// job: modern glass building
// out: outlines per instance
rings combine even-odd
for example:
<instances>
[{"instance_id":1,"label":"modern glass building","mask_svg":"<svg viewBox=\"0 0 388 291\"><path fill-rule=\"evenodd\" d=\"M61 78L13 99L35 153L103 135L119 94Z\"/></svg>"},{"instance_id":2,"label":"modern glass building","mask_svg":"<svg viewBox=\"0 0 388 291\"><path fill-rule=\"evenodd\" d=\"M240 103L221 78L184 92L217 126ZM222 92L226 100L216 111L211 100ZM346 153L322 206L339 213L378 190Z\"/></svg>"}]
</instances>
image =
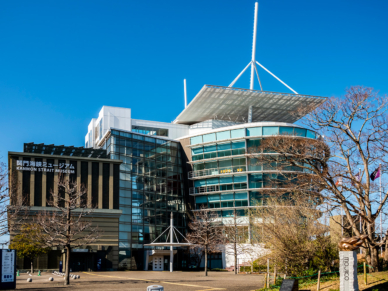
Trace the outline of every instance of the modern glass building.
<instances>
[{"instance_id":1,"label":"modern glass building","mask_svg":"<svg viewBox=\"0 0 388 291\"><path fill-rule=\"evenodd\" d=\"M168 249L144 246L158 237L169 225L169 213L173 211L175 226L184 234L187 230L187 213L204 208L218 212L221 221L229 219L235 215L239 217L240 226L249 230L249 221L246 216L248 207L259 207L266 204L266 197L263 193L263 189L268 189L278 174L274 162L268 165L257 163L255 155L251 150L259 145L262 137L287 134L300 138L316 139L316 133L293 123L323 102L326 98L304 95L279 93L205 85L191 102L172 123L159 122L131 119L131 109L104 106L97 119L92 119L85 137L85 146L106 149L110 158L124 161L120 166L120 208L122 212L119 225L119 269L160 270L161 262L166 262L161 269L168 269ZM187 253L178 248L174 253L174 269L186 269L188 262ZM225 267L230 265L224 254L209 259L210 266ZM297 113L302 107L303 113Z\"/></svg>"},{"instance_id":2,"label":"modern glass building","mask_svg":"<svg viewBox=\"0 0 388 291\"><path fill-rule=\"evenodd\" d=\"M182 234L186 232L186 200L185 181L184 177L187 176L182 166L184 164L182 150L179 142L155 136L154 132L159 129L140 134L136 131L115 130L111 129L102 142L102 148L107 150L108 156L112 159L124 161L120 166L120 176L119 205L122 212L119 222L119 269L140 270L154 270L152 263L154 258L160 258L164 261L164 256L170 255L164 250L152 250L143 245L153 242L169 225L170 212L173 213L175 225ZM181 269L186 267L186 255L182 252L175 251L174 262L174 269ZM168 269L168 264L165 265L163 269ZM163 133L167 130L158 130Z\"/></svg>"}]
</instances>

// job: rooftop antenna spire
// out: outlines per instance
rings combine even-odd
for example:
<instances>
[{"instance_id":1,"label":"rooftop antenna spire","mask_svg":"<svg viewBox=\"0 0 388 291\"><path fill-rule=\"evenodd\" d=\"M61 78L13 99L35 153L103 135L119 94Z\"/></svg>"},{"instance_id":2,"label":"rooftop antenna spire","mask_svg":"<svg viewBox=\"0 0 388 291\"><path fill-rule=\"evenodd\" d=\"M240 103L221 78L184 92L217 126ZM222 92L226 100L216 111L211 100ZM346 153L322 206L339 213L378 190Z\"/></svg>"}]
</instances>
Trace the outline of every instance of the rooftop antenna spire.
<instances>
[{"instance_id":1,"label":"rooftop antenna spire","mask_svg":"<svg viewBox=\"0 0 388 291\"><path fill-rule=\"evenodd\" d=\"M184 94L185 108L187 107L187 92L186 79L184 79Z\"/></svg>"},{"instance_id":2,"label":"rooftop antenna spire","mask_svg":"<svg viewBox=\"0 0 388 291\"><path fill-rule=\"evenodd\" d=\"M260 87L260 90L263 91L262 86L259 75L257 69L256 64L258 65L266 71L281 83L284 85L294 93L299 94L279 78L257 61L255 60L256 46L257 26L258 6L258 2L255 2L254 21L253 39L252 52L252 56L251 60L248 64L241 72L233 81L228 87L232 87L236 83L243 73L247 70L249 66L251 67L250 86L250 90L254 90L254 75L256 71L256 73Z\"/></svg>"},{"instance_id":3,"label":"rooftop antenna spire","mask_svg":"<svg viewBox=\"0 0 388 291\"><path fill-rule=\"evenodd\" d=\"M255 64L255 60L256 44L257 26L258 5L258 2L255 2L254 20L253 39L252 51L251 68L250 87L251 90L255 89L254 88L254 82Z\"/></svg>"}]
</instances>

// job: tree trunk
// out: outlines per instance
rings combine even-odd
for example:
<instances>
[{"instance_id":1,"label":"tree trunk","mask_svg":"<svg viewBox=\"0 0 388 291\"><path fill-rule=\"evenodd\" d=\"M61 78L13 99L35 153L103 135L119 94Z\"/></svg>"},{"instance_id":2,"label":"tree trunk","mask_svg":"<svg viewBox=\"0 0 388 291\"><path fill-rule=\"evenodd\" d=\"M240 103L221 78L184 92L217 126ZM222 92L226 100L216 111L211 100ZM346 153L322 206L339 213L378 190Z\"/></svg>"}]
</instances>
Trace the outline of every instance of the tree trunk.
<instances>
[{"instance_id":1,"label":"tree trunk","mask_svg":"<svg viewBox=\"0 0 388 291\"><path fill-rule=\"evenodd\" d=\"M33 259L31 259L31 274L35 273L34 272Z\"/></svg>"},{"instance_id":2,"label":"tree trunk","mask_svg":"<svg viewBox=\"0 0 388 291\"><path fill-rule=\"evenodd\" d=\"M370 267L369 268L369 272L377 272L378 270L378 249L379 248L371 246L368 242L368 244L366 244L366 248L363 250L366 252L365 257L365 259L367 263Z\"/></svg>"},{"instance_id":3,"label":"tree trunk","mask_svg":"<svg viewBox=\"0 0 388 291\"><path fill-rule=\"evenodd\" d=\"M388 261L388 230L387 233L385 237L385 246L384 259L387 263Z\"/></svg>"},{"instance_id":4,"label":"tree trunk","mask_svg":"<svg viewBox=\"0 0 388 291\"><path fill-rule=\"evenodd\" d=\"M371 247L371 265L373 268L373 272L377 272L379 270L379 266L378 251L378 247Z\"/></svg>"},{"instance_id":5,"label":"tree trunk","mask_svg":"<svg viewBox=\"0 0 388 291\"><path fill-rule=\"evenodd\" d=\"M66 251L66 255L65 272L65 280L64 285L69 285L69 277L70 273L69 275L70 265L70 245L68 245L65 247Z\"/></svg>"},{"instance_id":6,"label":"tree trunk","mask_svg":"<svg viewBox=\"0 0 388 291\"><path fill-rule=\"evenodd\" d=\"M208 248L206 244L205 249L205 276L208 276L208 271L207 267L208 261Z\"/></svg>"},{"instance_id":7,"label":"tree trunk","mask_svg":"<svg viewBox=\"0 0 388 291\"><path fill-rule=\"evenodd\" d=\"M237 273L237 267L238 269L237 260L237 244L235 240L234 245L234 257L235 267L236 265L234 272L236 276Z\"/></svg>"}]
</instances>

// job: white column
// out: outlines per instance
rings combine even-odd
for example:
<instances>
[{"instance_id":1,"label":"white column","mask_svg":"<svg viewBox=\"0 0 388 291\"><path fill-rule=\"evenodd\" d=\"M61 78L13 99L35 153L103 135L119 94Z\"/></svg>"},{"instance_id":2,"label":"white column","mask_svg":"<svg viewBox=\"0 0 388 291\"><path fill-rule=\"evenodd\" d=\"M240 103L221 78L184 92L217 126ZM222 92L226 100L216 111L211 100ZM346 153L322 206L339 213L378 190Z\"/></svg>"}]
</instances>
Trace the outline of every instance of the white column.
<instances>
[{"instance_id":1,"label":"white column","mask_svg":"<svg viewBox=\"0 0 388 291\"><path fill-rule=\"evenodd\" d=\"M171 211L170 226L170 242L172 245L173 241L173 214ZM173 246L170 246L170 272L173 272Z\"/></svg>"},{"instance_id":2,"label":"white column","mask_svg":"<svg viewBox=\"0 0 388 291\"><path fill-rule=\"evenodd\" d=\"M248 113L248 123L252 123L252 106L249 106Z\"/></svg>"}]
</instances>

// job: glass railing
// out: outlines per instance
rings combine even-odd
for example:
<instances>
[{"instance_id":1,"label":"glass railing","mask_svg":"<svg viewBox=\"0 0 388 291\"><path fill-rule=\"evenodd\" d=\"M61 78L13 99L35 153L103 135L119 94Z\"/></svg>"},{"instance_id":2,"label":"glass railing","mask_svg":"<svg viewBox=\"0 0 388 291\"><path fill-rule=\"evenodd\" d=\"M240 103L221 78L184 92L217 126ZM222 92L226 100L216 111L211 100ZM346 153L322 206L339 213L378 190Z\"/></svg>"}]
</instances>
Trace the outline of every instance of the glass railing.
<instances>
[{"instance_id":1,"label":"glass railing","mask_svg":"<svg viewBox=\"0 0 388 291\"><path fill-rule=\"evenodd\" d=\"M201 170L195 171L190 171L188 174L188 179L193 178L207 176L223 174L228 174L245 172L246 170L246 166L233 166L229 167L215 168Z\"/></svg>"}]
</instances>

